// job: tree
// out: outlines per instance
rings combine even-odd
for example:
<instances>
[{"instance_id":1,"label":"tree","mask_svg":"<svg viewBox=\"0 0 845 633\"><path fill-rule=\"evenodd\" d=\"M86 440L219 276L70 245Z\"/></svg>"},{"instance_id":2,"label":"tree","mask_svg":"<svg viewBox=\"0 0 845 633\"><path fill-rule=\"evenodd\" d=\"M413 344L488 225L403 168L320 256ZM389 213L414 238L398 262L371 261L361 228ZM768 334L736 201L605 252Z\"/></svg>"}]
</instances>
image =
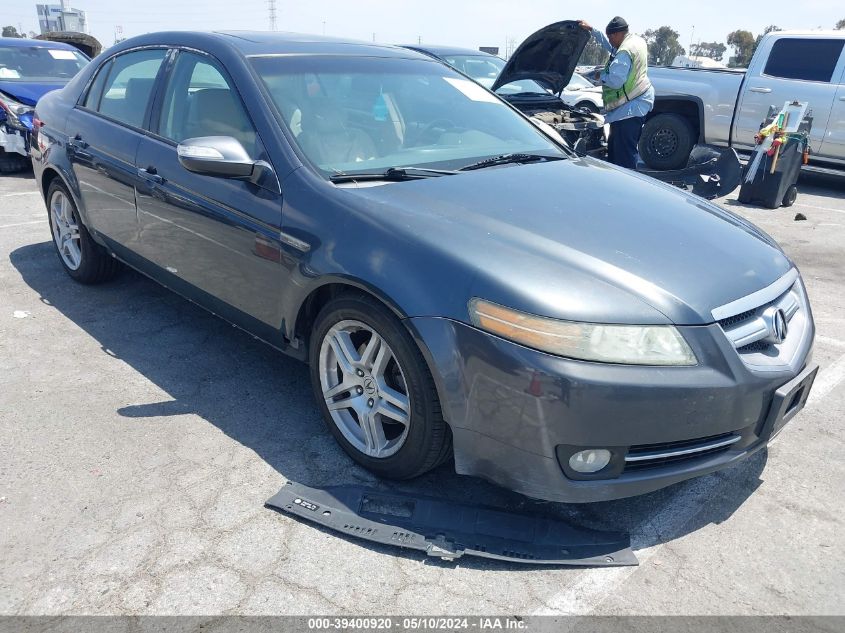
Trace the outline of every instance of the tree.
<instances>
[{"instance_id":1,"label":"tree","mask_svg":"<svg viewBox=\"0 0 845 633\"><path fill-rule=\"evenodd\" d=\"M725 44L716 42L700 42L691 46L690 53L691 55L711 58L717 61L721 61L727 48Z\"/></svg>"},{"instance_id":2,"label":"tree","mask_svg":"<svg viewBox=\"0 0 845 633\"><path fill-rule=\"evenodd\" d=\"M13 26L3 26L2 29L2 37L19 38L25 37L23 35L18 33L17 29Z\"/></svg>"},{"instance_id":3,"label":"tree","mask_svg":"<svg viewBox=\"0 0 845 633\"><path fill-rule=\"evenodd\" d=\"M668 26L662 26L657 29L649 29L642 35L648 45L648 60L650 65L670 65L678 55L684 55L686 51L681 45L679 41L679 33Z\"/></svg>"},{"instance_id":4,"label":"tree","mask_svg":"<svg viewBox=\"0 0 845 633\"><path fill-rule=\"evenodd\" d=\"M753 35L750 31L742 30L736 30L728 35L726 43L734 49L735 55L731 60L730 65L734 67L747 67L750 61L756 46L756 41Z\"/></svg>"},{"instance_id":5,"label":"tree","mask_svg":"<svg viewBox=\"0 0 845 633\"><path fill-rule=\"evenodd\" d=\"M843 19L838 21L835 27L836 30L841 30L845 29L845 19Z\"/></svg>"},{"instance_id":6,"label":"tree","mask_svg":"<svg viewBox=\"0 0 845 633\"><path fill-rule=\"evenodd\" d=\"M579 65L588 66L596 66L605 64L609 56L607 52L596 42L594 38L590 37L578 63Z\"/></svg>"},{"instance_id":7,"label":"tree","mask_svg":"<svg viewBox=\"0 0 845 633\"><path fill-rule=\"evenodd\" d=\"M751 55L753 55L762 40L763 36L772 32L775 32L783 30L781 28L775 25L770 25L765 28L763 35L758 35L755 41L754 50Z\"/></svg>"}]
</instances>

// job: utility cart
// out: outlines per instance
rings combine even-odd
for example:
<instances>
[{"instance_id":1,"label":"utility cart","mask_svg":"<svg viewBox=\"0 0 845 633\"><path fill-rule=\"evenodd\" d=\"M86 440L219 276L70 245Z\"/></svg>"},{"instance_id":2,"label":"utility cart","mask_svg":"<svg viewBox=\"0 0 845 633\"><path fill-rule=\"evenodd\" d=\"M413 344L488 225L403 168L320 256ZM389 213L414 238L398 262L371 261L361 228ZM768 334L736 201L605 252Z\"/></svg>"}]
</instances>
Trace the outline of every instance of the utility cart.
<instances>
[{"instance_id":1,"label":"utility cart","mask_svg":"<svg viewBox=\"0 0 845 633\"><path fill-rule=\"evenodd\" d=\"M808 103L786 102L779 112L774 107L770 108L769 114L756 138L757 146L744 170L738 201L745 204L759 204L772 209L782 206L789 207L795 203L798 193L797 181L802 164L806 164L809 154L809 136L812 126L812 115L808 108Z\"/></svg>"}]
</instances>

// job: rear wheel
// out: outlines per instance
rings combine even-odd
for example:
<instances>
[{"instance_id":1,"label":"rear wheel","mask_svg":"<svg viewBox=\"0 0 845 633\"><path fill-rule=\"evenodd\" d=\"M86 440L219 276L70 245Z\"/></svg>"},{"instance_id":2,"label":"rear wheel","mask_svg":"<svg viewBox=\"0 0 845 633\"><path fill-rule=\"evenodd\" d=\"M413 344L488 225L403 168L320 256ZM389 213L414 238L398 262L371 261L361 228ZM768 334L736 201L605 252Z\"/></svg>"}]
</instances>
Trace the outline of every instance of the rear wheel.
<instances>
[{"instance_id":1,"label":"rear wheel","mask_svg":"<svg viewBox=\"0 0 845 633\"><path fill-rule=\"evenodd\" d=\"M655 170L666 170L679 169L685 167L695 142L693 127L688 120L677 114L664 113L654 116L645 123L639 143L639 151L642 158L648 167Z\"/></svg>"},{"instance_id":2,"label":"rear wheel","mask_svg":"<svg viewBox=\"0 0 845 633\"><path fill-rule=\"evenodd\" d=\"M451 436L442 415L433 380L421 353L405 328L383 305L367 296L351 294L335 298L320 311L313 330L310 347L310 366L313 389L323 416L336 440L356 462L381 477L396 479L408 479L421 475L446 460L451 452Z\"/></svg>"},{"instance_id":3,"label":"rear wheel","mask_svg":"<svg viewBox=\"0 0 845 633\"><path fill-rule=\"evenodd\" d=\"M101 246L94 242L81 220L75 204L63 183L56 179L50 185L47 196L48 213L53 242L63 268L76 281L86 284L95 284L111 280L120 270L120 263L106 252Z\"/></svg>"}]
</instances>

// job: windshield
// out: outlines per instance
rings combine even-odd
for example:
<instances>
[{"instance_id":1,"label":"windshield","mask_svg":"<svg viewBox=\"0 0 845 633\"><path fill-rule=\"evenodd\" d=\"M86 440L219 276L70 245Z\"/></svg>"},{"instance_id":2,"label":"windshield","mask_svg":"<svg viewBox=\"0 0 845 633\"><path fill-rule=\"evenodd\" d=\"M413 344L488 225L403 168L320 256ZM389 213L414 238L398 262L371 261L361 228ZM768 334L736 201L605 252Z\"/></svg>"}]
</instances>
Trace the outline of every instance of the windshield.
<instances>
[{"instance_id":1,"label":"windshield","mask_svg":"<svg viewBox=\"0 0 845 633\"><path fill-rule=\"evenodd\" d=\"M459 169L486 157L512 153L560 156L565 153L530 123L484 88L436 62L402 59L321 56L317 57L256 57L251 60L302 152L326 175L383 171L391 167L422 167L436 169Z\"/></svg>"},{"instance_id":2,"label":"windshield","mask_svg":"<svg viewBox=\"0 0 845 633\"><path fill-rule=\"evenodd\" d=\"M79 52L65 49L50 48L37 46L27 47L12 47L0 46L0 80L13 81L54 81L58 79L69 80L88 63L87 58Z\"/></svg>"},{"instance_id":3,"label":"windshield","mask_svg":"<svg viewBox=\"0 0 845 633\"><path fill-rule=\"evenodd\" d=\"M492 55L448 55L443 58L448 64L466 74L489 89L493 86L496 80L505 66L506 62L500 58ZM548 94L547 90L537 82L532 80L520 80L501 86L496 92L502 95L513 95L525 93L533 93Z\"/></svg>"},{"instance_id":4,"label":"windshield","mask_svg":"<svg viewBox=\"0 0 845 633\"><path fill-rule=\"evenodd\" d=\"M451 66L457 69L476 80L487 88L491 87L505 65L505 61L497 57L490 55L446 55L443 59Z\"/></svg>"},{"instance_id":5,"label":"windshield","mask_svg":"<svg viewBox=\"0 0 845 633\"><path fill-rule=\"evenodd\" d=\"M544 87L536 81L527 79L517 81L511 82L499 87L496 91L499 94L505 96L521 94L541 94L547 96L552 92Z\"/></svg>"}]
</instances>

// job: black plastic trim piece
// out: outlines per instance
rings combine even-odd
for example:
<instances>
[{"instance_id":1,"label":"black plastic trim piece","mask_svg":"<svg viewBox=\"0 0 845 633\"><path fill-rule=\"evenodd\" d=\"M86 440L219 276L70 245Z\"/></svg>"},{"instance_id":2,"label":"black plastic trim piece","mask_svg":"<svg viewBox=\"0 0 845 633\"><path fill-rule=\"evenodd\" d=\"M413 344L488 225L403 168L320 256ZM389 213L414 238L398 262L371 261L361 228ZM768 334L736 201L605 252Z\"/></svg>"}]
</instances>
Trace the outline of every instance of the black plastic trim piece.
<instances>
[{"instance_id":1,"label":"black plastic trim piece","mask_svg":"<svg viewBox=\"0 0 845 633\"><path fill-rule=\"evenodd\" d=\"M354 486L341 486L316 489L289 481L266 505L271 508L299 517L347 535L379 543L423 551L429 556L451 561L467 555L512 562L542 565L592 566L597 567L638 565L638 561L630 547L630 536L621 533L601 532L573 526L556 519L513 513L500 509L464 505L443 499L392 492L385 492Z\"/></svg>"}]
</instances>

